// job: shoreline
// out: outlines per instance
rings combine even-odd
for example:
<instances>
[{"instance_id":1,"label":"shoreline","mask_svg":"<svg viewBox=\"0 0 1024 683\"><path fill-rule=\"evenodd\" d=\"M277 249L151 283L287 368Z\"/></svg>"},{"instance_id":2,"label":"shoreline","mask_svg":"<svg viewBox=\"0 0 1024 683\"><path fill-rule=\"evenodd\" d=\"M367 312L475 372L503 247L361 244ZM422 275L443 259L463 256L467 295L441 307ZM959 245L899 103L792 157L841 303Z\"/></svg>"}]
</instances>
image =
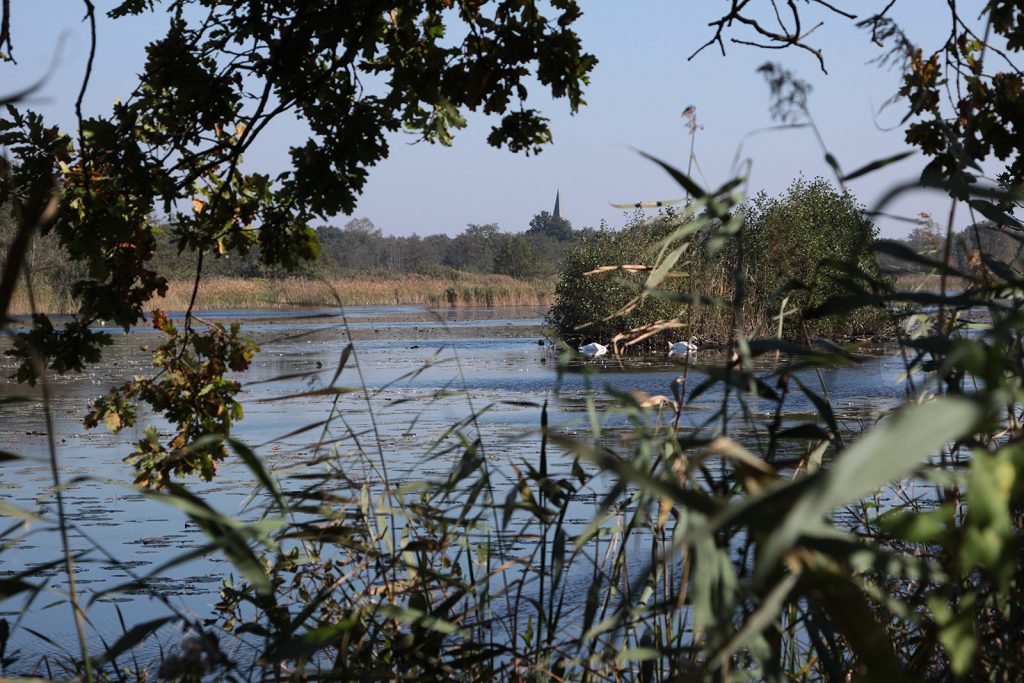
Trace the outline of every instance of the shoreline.
<instances>
[{"instance_id":1,"label":"shoreline","mask_svg":"<svg viewBox=\"0 0 1024 683\"><path fill-rule=\"evenodd\" d=\"M391 274L325 278L290 277L286 278L239 278L209 277L201 282L194 311L210 310L301 309L342 306L419 305L440 309L550 306L554 301L555 277L519 279L510 276L461 272L452 278L418 274L402 275ZM171 280L165 297L154 297L144 310L184 311L188 308L193 284L191 280ZM37 287L36 298L40 312L55 315L72 313L77 306L66 294L51 291L44 287ZM898 274L895 285L897 289L915 289L938 285L940 278L934 274ZM28 298L20 286L11 300L9 315L31 315ZM963 284L952 277L946 286L955 289Z\"/></svg>"}]
</instances>

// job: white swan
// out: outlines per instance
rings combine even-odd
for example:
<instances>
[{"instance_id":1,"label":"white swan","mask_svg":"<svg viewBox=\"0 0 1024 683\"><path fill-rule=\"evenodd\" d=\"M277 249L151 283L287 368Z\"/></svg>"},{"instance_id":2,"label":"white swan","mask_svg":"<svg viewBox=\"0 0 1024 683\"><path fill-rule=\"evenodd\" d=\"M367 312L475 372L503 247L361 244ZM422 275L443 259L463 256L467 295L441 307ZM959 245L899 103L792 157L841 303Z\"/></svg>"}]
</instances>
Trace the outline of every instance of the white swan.
<instances>
[{"instance_id":1,"label":"white swan","mask_svg":"<svg viewBox=\"0 0 1024 683\"><path fill-rule=\"evenodd\" d=\"M598 357L606 354L608 350L607 346L594 342L578 347L580 353L588 357Z\"/></svg>"},{"instance_id":2,"label":"white swan","mask_svg":"<svg viewBox=\"0 0 1024 683\"><path fill-rule=\"evenodd\" d=\"M669 346L669 356L676 355L687 355L695 352L699 349L696 343L697 337L692 335L689 341L681 342L668 342Z\"/></svg>"}]
</instances>

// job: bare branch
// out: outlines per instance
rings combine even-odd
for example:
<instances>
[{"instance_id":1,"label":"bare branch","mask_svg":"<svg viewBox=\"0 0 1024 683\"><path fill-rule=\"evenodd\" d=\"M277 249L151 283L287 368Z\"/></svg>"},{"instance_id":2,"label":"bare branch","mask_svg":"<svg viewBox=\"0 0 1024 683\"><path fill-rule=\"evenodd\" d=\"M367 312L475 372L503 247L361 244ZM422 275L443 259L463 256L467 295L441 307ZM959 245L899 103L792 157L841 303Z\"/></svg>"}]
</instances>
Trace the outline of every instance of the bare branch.
<instances>
[{"instance_id":1,"label":"bare branch","mask_svg":"<svg viewBox=\"0 0 1024 683\"><path fill-rule=\"evenodd\" d=\"M687 58L689 62L709 46L717 43L720 47L722 54L725 55L725 32L738 22L768 41L761 41L740 36L728 38L732 44L748 45L764 49L782 49L790 47L798 47L815 56L822 71L828 74L823 51L807 43L807 38L825 23L820 20L811 30L803 31L803 20L797 0L785 0L790 16L788 25L780 9L781 0L769 0L774 19L778 26L778 30L770 30L758 19L748 13L752 0L732 0L730 9L719 18L707 24L714 29L713 35ZM827 0L804 0L808 4L813 3L834 14L850 20L857 20L857 15L842 9ZM892 0L889 5L874 18L881 18L896 0Z\"/></svg>"},{"instance_id":2,"label":"bare branch","mask_svg":"<svg viewBox=\"0 0 1024 683\"><path fill-rule=\"evenodd\" d=\"M2 0L2 5L0 5L0 50L6 45L7 50L6 59L10 61L14 62L13 55L13 48L10 35L10 0Z\"/></svg>"}]
</instances>

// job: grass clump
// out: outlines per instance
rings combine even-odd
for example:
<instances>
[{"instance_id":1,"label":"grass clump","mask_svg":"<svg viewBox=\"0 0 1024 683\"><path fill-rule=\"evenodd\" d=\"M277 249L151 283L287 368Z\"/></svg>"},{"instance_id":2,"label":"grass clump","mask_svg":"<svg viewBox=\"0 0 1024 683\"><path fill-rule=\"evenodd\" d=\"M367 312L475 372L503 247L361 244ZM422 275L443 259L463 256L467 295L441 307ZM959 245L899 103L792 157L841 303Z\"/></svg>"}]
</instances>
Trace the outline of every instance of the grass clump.
<instances>
[{"instance_id":1,"label":"grass clump","mask_svg":"<svg viewBox=\"0 0 1024 683\"><path fill-rule=\"evenodd\" d=\"M748 326L773 327L769 319L778 313L782 297L787 296L799 322L805 325L812 336L844 337L880 334L888 329L889 317L883 309L862 307L847 315L810 316L831 298L870 290L883 280L873 248L879 229L865 216L864 209L848 189L838 190L822 177L809 181L798 177L781 197L770 197L761 192L745 206L746 222L743 266L755 307L747 317Z\"/></svg>"}]
</instances>

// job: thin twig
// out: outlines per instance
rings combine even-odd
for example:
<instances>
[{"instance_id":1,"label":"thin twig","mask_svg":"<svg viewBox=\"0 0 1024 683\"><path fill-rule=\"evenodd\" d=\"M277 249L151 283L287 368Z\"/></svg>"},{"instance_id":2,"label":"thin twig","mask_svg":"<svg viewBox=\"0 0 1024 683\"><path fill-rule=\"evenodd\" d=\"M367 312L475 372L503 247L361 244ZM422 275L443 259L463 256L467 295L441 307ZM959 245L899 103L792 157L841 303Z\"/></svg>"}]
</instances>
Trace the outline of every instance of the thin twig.
<instances>
[{"instance_id":1,"label":"thin twig","mask_svg":"<svg viewBox=\"0 0 1024 683\"><path fill-rule=\"evenodd\" d=\"M89 21L90 29L90 48L85 71L75 103L75 111L78 127L79 145L81 157L81 173L82 171L84 201L87 207L91 204L90 193L90 179L87 147L85 142L84 125L84 118L82 110L82 104L90 81L96 52L97 38L95 16L95 10L92 0L83 0L86 7L86 14L84 18Z\"/></svg>"},{"instance_id":2,"label":"thin twig","mask_svg":"<svg viewBox=\"0 0 1024 683\"><path fill-rule=\"evenodd\" d=\"M10 35L10 0L2 0L2 5L0 5L0 50L5 44L7 48L7 59L16 63L13 57L13 48Z\"/></svg>"}]
</instances>

